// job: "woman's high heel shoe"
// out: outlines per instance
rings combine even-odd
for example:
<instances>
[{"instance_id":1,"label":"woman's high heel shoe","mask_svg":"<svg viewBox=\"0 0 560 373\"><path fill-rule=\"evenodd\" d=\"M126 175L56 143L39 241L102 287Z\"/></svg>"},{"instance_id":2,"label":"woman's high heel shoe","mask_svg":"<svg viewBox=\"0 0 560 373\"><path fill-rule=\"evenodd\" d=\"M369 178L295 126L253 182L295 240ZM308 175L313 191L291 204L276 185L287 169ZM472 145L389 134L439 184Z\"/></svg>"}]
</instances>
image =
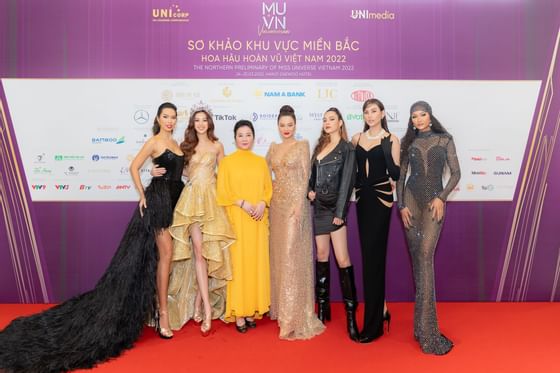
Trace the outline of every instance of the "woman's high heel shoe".
<instances>
[{"instance_id":1,"label":"woman's high heel shoe","mask_svg":"<svg viewBox=\"0 0 560 373\"><path fill-rule=\"evenodd\" d=\"M157 311L155 317L156 331L161 339L169 339L173 338L173 333L170 329L166 328L162 328L160 324L160 316L163 315L167 315L167 311Z\"/></svg>"},{"instance_id":2,"label":"woman's high heel shoe","mask_svg":"<svg viewBox=\"0 0 560 373\"><path fill-rule=\"evenodd\" d=\"M204 337L206 337L213 333L214 330L212 329L211 324L211 320L210 318L206 320L205 320L202 322L200 330L201 330L201 335Z\"/></svg>"},{"instance_id":3,"label":"woman's high heel shoe","mask_svg":"<svg viewBox=\"0 0 560 373\"><path fill-rule=\"evenodd\" d=\"M196 308L193 315L193 318L192 318L195 323L198 324L202 323L203 319L201 310L199 309L201 308Z\"/></svg>"},{"instance_id":4,"label":"woman's high heel shoe","mask_svg":"<svg viewBox=\"0 0 560 373\"><path fill-rule=\"evenodd\" d=\"M386 310L383 316L383 322L387 321L387 332L388 334L390 329L391 315L388 310Z\"/></svg>"}]
</instances>

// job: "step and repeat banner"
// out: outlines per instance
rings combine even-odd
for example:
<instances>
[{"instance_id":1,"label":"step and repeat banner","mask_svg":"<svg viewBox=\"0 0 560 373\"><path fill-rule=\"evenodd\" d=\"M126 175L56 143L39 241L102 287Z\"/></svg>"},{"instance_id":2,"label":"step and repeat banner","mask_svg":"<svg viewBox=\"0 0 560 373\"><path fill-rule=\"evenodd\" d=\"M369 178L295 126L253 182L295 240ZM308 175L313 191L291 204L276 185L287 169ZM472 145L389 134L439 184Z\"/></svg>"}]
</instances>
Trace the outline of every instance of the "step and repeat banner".
<instances>
[{"instance_id":1,"label":"step and repeat banner","mask_svg":"<svg viewBox=\"0 0 560 373\"><path fill-rule=\"evenodd\" d=\"M138 198L129 175L129 163L149 136L158 104L170 100L180 108L175 138L180 142L193 106L201 102L212 107L217 134L229 154L234 150L232 125L239 119L250 119L256 126L255 152L264 156L271 142L279 141L276 120L281 105L292 104L297 114L297 136L315 144L320 132L323 113L330 107L340 108L351 135L363 129L362 103L371 96L384 102L390 130L401 138L407 126L410 104L421 99L431 103L435 114L455 138L463 177L450 199L436 257L438 300L559 300L560 263L555 208L560 200L560 184L556 139L559 100L552 87L559 86L557 69L560 17L560 3L552 1L363 1L161 0L83 1L67 0L47 1L0 1L0 115L0 284L0 302L29 302L58 301L90 289L103 273L119 242ZM395 209L392 219L387 264L387 300L412 301L414 289L402 225ZM354 206L349 215L349 247L357 275L361 276L361 260ZM142 179L147 183L151 162L141 168Z\"/></svg>"},{"instance_id":2,"label":"step and repeat banner","mask_svg":"<svg viewBox=\"0 0 560 373\"><path fill-rule=\"evenodd\" d=\"M129 164L151 134L157 102L172 101L179 106L178 124L174 135L180 143L193 106L204 102L212 108L217 135L224 144L226 154L235 150L232 128L238 119L249 119L254 123L256 132L254 151L264 156L271 142L281 142L276 126L278 111L283 104L290 104L295 108L297 117L297 137L308 139L312 147L321 132L323 111L335 105L343 114L350 135L363 131L362 104L368 98L380 98L386 106L386 115L390 129L400 138L404 136L409 118L409 105L420 97L430 102L436 115L455 139L462 171L462 179L449 200L466 201L511 201L514 195L540 85L538 81L501 82L496 81L316 80L215 80L8 80L3 82L31 196L34 201L134 201L139 198L129 175ZM151 161L147 161L140 171L146 184L150 178ZM508 134L507 141L498 141L504 133ZM31 111L28 102L34 102ZM513 109L511 102L518 103Z\"/></svg>"}]
</instances>

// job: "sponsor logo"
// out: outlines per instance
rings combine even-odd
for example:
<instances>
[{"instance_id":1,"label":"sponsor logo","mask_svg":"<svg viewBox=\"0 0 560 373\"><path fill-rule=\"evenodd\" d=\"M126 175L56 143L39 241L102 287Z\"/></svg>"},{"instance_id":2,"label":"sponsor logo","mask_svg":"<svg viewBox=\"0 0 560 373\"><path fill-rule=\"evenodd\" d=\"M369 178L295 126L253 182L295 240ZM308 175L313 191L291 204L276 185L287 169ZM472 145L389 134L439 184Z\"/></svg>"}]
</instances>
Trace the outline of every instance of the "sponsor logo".
<instances>
[{"instance_id":1,"label":"sponsor logo","mask_svg":"<svg viewBox=\"0 0 560 373\"><path fill-rule=\"evenodd\" d=\"M480 156L471 156L471 160L474 161L486 161L487 159L487 158Z\"/></svg>"},{"instance_id":2,"label":"sponsor logo","mask_svg":"<svg viewBox=\"0 0 560 373\"><path fill-rule=\"evenodd\" d=\"M135 140L135 144L142 145L146 142L149 137L150 136L146 133L145 133L140 136L142 137L140 137ZM132 157L131 159L128 160L132 160Z\"/></svg>"},{"instance_id":3,"label":"sponsor logo","mask_svg":"<svg viewBox=\"0 0 560 373\"><path fill-rule=\"evenodd\" d=\"M494 170L493 175L498 176L507 176L512 175L512 172L510 171L495 171Z\"/></svg>"},{"instance_id":4,"label":"sponsor logo","mask_svg":"<svg viewBox=\"0 0 560 373\"><path fill-rule=\"evenodd\" d=\"M320 121L322 121L323 115L323 113L315 112L310 112L309 114L309 118L313 120Z\"/></svg>"},{"instance_id":5,"label":"sponsor logo","mask_svg":"<svg viewBox=\"0 0 560 373\"><path fill-rule=\"evenodd\" d=\"M366 90L356 90L352 92L350 96L351 96L352 100L360 102L363 102L369 99L374 98L374 94L372 91Z\"/></svg>"},{"instance_id":6,"label":"sponsor logo","mask_svg":"<svg viewBox=\"0 0 560 373\"><path fill-rule=\"evenodd\" d=\"M90 185L81 184L79 187L79 190L82 191L87 191L92 190L92 186Z\"/></svg>"},{"instance_id":7,"label":"sponsor logo","mask_svg":"<svg viewBox=\"0 0 560 373\"><path fill-rule=\"evenodd\" d=\"M228 86L227 86L222 89L222 95L227 98L231 97L233 92L232 93L232 89Z\"/></svg>"},{"instance_id":8,"label":"sponsor logo","mask_svg":"<svg viewBox=\"0 0 560 373\"><path fill-rule=\"evenodd\" d=\"M123 144L125 141L125 136L122 136L118 137L92 137L91 139L91 143L94 144Z\"/></svg>"},{"instance_id":9,"label":"sponsor logo","mask_svg":"<svg viewBox=\"0 0 560 373\"><path fill-rule=\"evenodd\" d=\"M142 125L146 124L149 120L149 113L145 110L137 110L134 114L133 119L134 117L134 120L137 124Z\"/></svg>"},{"instance_id":10,"label":"sponsor logo","mask_svg":"<svg viewBox=\"0 0 560 373\"><path fill-rule=\"evenodd\" d=\"M181 10L178 4L173 4L166 8L152 8L151 16L153 22L189 22L189 13L185 11Z\"/></svg>"},{"instance_id":11,"label":"sponsor logo","mask_svg":"<svg viewBox=\"0 0 560 373\"><path fill-rule=\"evenodd\" d=\"M64 172L65 175L70 176L77 176L79 173L80 172L76 170L74 166L70 166L66 169L68 170Z\"/></svg>"},{"instance_id":12,"label":"sponsor logo","mask_svg":"<svg viewBox=\"0 0 560 373\"><path fill-rule=\"evenodd\" d=\"M46 159L46 154L44 153L40 153L42 154L37 154L34 158L34 163L39 164L45 163Z\"/></svg>"},{"instance_id":13,"label":"sponsor logo","mask_svg":"<svg viewBox=\"0 0 560 373\"><path fill-rule=\"evenodd\" d=\"M116 185L115 188L117 190L127 190L131 189L131 186L127 184L118 184L120 185Z\"/></svg>"},{"instance_id":14,"label":"sponsor logo","mask_svg":"<svg viewBox=\"0 0 560 373\"><path fill-rule=\"evenodd\" d=\"M54 186L55 190L64 191L64 190L68 190L70 189L70 185L66 184L55 184Z\"/></svg>"},{"instance_id":15,"label":"sponsor logo","mask_svg":"<svg viewBox=\"0 0 560 373\"><path fill-rule=\"evenodd\" d=\"M483 171L471 171L471 174L474 175L487 175L487 172Z\"/></svg>"},{"instance_id":16,"label":"sponsor logo","mask_svg":"<svg viewBox=\"0 0 560 373\"><path fill-rule=\"evenodd\" d=\"M287 27L287 6L286 2L273 2L268 4L262 1L261 7L262 11L261 16L261 22L258 27L258 35L260 36L266 34L289 34L290 32Z\"/></svg>"},{"instance_id":17,"label":"sponsor logo","mask_svg":"<svg viewBox=\"0 0 560 373\"><path fill-rule=\"evenodd\" d=\"M255 145L260 146L266 146L270 145L270 139L267 137L257 137L255 140Z\"/></svg>"},{"instance_id":18,"label":"sponsor logo","mask_svg":"<svg viewBox=\"0 0 560 373\"><path fill-rule=\"evenodd\" d=\"M31 186L32 190L37 190L37 191L41 190L45 190L47 189L47 185L45 184L32 184Z\"/></svg>"},{"instance_id":19,"label":"sponsor logo","mask_svg":"<svg viewBox=\"0 0 560 373\"><path fill-rule=\"evenodd\" d=\"M97 184L97 189L102 190L108 190L112 189L111 185L105 185L99 184L98 186Z\"/></svg>"},{"instance_id":20,"label":"sponsor logo","mask_svg":"<svg viewBox=\"0 0 560 373\"><path fill-rule=\"evenodd\" d=\"M237 120L237 116L234 114L214 114L214 120L225 121L235 121Z\"/></svg>"},{"instance_id":21,"label":"sponsor logo","mask_svg":"<svg viewBox=\"0 0 560 373\"><path fill-rule=\"evenodd\" d=\"M42 166L38 166L33 168L33 174L38 175L50 175L52 174L52 170L48 168Z\"/></svg>"},{"instance_id":22,"label":"sponsor logo","mask_svg":"<svg viewBox=\"0 0 560 373\"><path fill-rule=\"evenodd\" d=\"M399 121L399 116L397 111L393 111L385 110L385 115L388 123L398 123Z\"/></svg>"},{"instance_id":23,"label":"sponsor logo","mask_svg":"<svg viewBox=\"0 0 560 373\"><path fill-rule=\"evenodd\" d=\"M350 17L355 20L362 20L385 21L392 21L396 19L396 14L387 10L383 12L373 12L366 9L352 9L351 12Z\"/></svg>"},{"instance_id":24,"label":"sponsor logo","mask_svg":"<svg viewBox=\"0 0 560 373\"><path fill-rule=\"evenodd\" d=\"M490 184L486 185L482 185L481 188L482 190L487 191L493 191L494 189L494 185Z\"/></svg>"},{"instance_id":25,"label":"sponsor logo","mask_svg":"<svg viewBox=\"0 0 560 373\"><path fill-rule=\"evenodd\" d=\"M509 161L511 160L510 157L500 156L496 156L495 160L498 161Z\"/></svg>"},{"instance_id":26,"label":"sponsor logo","mask_svg":"<svg viewBox=\"0 0 560 373\"><path fill-rule=\"evenodd\" d=\"M85 156L81 155L62 155L58 154L54 156L54 160L57 161L81 161L85 159Z\"/></svg>"},{"instance_id":27,"label":"sponsor logo","mask_svg":"<svg viewBox=\"0 0 560 373\"><path fill-rule=\"evenodd\" d=\"M469 182L466 186L467 191L474 191L475 189L475 188L474 184L470 183Z\"/></svg>"},{"instance_id":28,"label":"sponsor logo","mask_svg":"<svg viewBox=\"0 0 560 373\"><path fill-rule=\"evenodd\" d=\"M93 160L91 161L97 162L103 160L118 160L119 157L115 155L105 155L93 154L91 158Z\"/></svg>"},{"instance_id":29,"label":"sponsor logo","mask_svg":"<svg viewBox=\"0 0 560 373\"><path fill-rule=\"evenodd\" d=\"M274 113L259 113L253 112L252 115L253 122L257 122L259 120L271 121L274 120L274 122L277 118L278 114Z\"/></svg>"},{"instance_id":30,"label":"sponsor logo","mask_svg":"<svg viewBox=\"0 0 560 373\"><path fill-rule=\"evenodd\" d=\"M361 113L357 114L348 114L346 115L346 119L350 121L351 120L358 120L362 121L363 119L363 114Z\"/></svg>"},{"instance_id":31,"label":"sponsor logo","mask_svg":"<svg viewBox=\"0 0 560 373\"><path fill-rule=\"evenodd\" d=\"M317 98L322 99L336 99L337 97L337 90L329 88L319 88L317 91Z\"/></svg>"},{"instance_id":32,"label":"sponsor logo","mask_svg":"<svg viewBox=\"0 0 560 373\"><path fill-rule=\"evenodd\" d=\"M305 91L262 91L258 90L255 92L255 96L260 97L305 97Z\"/></svg>"}]
</instances>

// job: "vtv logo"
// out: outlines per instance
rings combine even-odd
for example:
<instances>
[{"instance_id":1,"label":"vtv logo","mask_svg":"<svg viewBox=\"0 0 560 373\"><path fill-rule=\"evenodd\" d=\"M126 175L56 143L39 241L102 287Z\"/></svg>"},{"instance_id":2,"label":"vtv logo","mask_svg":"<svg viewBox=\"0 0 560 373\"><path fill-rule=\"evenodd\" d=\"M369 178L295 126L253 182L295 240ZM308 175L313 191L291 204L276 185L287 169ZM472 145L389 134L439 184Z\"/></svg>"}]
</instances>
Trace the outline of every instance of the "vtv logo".
<instances>
[{"instance_id":1,"label":"vtv logo","mask_svg":"<svg viewBox=\"0 0 560 373\"><path fill-rule=\"evenodd\" d=\"M32 184L32 190L46 190L46 185L44 184Z\"/></svg>"},{"instance_id":2,"label":"vtv logo","mask_svg":"<svg viewBox=\"0 0 560 373\"><path fill-rule=\"evenodd\" d=\"M54 185L56 190L69 190L69 185L67 184L56 184Z\"/></svg>"}]
</instances>

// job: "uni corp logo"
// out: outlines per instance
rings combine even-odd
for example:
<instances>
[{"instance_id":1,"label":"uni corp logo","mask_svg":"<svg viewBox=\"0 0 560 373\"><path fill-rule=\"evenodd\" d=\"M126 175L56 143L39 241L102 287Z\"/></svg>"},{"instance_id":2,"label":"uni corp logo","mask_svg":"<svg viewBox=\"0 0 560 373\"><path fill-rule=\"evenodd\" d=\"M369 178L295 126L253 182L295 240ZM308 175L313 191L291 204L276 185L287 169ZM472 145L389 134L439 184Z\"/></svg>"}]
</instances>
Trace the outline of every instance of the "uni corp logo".
<instances>
[{"instance_id":1,"label":"uni corp logo","mask_svg":"<svg viewBox=\"0 0 560 373\"><path fill-rule=\"evenodd\" d=\"M258 35L260 36L264 34L289 34L290 32L287 28L287 6L286 2L273 2L269 4L264 2L261 4L262 10L262 15L261 19L262 23L258 27Z\"/></svg>"},{"instance_id":2,"label":"uni corp logo","mask_svg":"<svg viewBox=\"0 0 560 373\"><path fill-rule=\"evenodd\" d=\"M172 4L167 8L152 8L152 22L189 22L189 13L184 11L176 4Z\"/></svg>"}]
</instances>

